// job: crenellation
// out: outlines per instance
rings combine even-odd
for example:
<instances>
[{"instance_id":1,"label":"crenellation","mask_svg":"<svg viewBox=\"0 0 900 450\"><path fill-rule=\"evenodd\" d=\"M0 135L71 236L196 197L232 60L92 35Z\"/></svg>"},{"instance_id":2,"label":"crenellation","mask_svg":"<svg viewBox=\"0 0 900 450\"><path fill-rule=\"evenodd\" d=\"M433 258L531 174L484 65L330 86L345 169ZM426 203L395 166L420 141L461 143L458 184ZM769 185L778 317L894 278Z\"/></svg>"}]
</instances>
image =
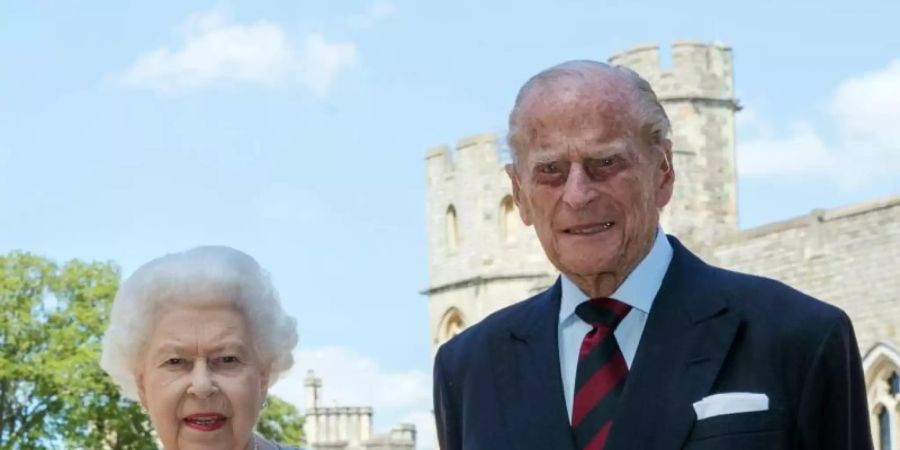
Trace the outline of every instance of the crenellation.
<instances>
[{"instance_id":1,"label":"crenellation","mask_svg":"<svg viewBox=\"0 0 900 450\"><path fill-rule=\"evenodd\" d=\"M496 153L498 140L497 136L492 133L480 133L461 138L457 141L456 148L457 151L461 151L468 148L477 147L489 146L493 147L495 153Z\"/></svg>"},{"instance_id":2,"label":"crenellation","mask_svg":"<svg viewBox=\"0 0 900 450\"><path fill-rule=\"evenodd\" d=\"M446 177L454 172L454 165L452 160L449 146L445 145L440 145L427 150L425 158L426 162L427 186L429 188L442 182Z\"/></svg>"},{"instance_id":3,"label":"crenellation","mask_svg":"<svg viewBox=\"0 0 900 450\"><path fill-rule=\"evenodd\" d=\"M641 45L608 58L610 64L624 66L634 70L650 82L661 101L707 101L724 102L733 108L733 85L732 52L730 47L718 43L710 44L697 41L676 41L671 45L672 65L668 68L662 67L659 48L656 44Z\"/></svg>"},{"instance_id":4,"label":"crenellation","mask_svg":"<svg viewBox=\"0 0 900 450\"><path fill-rule=\"evenodd\" d=\"M460 176L473 181L474 179L483 177L485 173L498 165L499 161L499 149L497 137L493 134L479 134L460 139L457 143L455 151L455 155L456 171L460 173Z\"/></svg>"},{"instance_id":5,"label":"crenellation","mask_svg":"<svg viewBox=\"0 0 900 450\"><path fill-rule=\"evenodd\" d=\"M641 74L645 73L652 77L656 78L656 75L662 73L659 46L654 43L650 43L635 46L628 50L612 56L607 60L609 64L627 67Z\"/></svg>"},{"instance_id":6,"label":"crenellation","mask_svg":"<svg viewBox=\"0 0 900 450\"><path fill-rule=\"evenodd\" d=\"M373 435L373 409L368 407L333 406L323 407L318 405L322 382L310 370L306 379L306 387L310 390L315 390L317 396L310 396L305 412L304 417L305 442L311 450L367 450L371 449L388 450L414 450L416 442L416 431L414 425L404 423L385 434Z\"/></svg>"}]
</instances>

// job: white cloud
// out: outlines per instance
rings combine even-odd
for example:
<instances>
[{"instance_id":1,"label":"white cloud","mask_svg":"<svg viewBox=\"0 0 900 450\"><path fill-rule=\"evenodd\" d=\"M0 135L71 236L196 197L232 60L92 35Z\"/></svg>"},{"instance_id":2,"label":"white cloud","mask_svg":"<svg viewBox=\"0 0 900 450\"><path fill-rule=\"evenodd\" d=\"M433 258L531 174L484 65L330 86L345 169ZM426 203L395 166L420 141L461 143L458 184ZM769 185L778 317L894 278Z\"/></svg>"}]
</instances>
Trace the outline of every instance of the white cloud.
<instances>
[{"instance_id":1,"label":"white cloud","mask_svg":"<svg viewBox=\"0 0 900 450\"><path fill-rule=\"evenodd\" d=\"M354 44L346 43L328 43L322 34L312 34L306 38L305 47L306 62L303 66L303 74L305 82L317 93L324 94L328 92L337 75L342 71L354 65L357 58L357 51Z\"/></svg>"},{"instance_id":2,"label":"white cloud","mask_svg":"<svg viewBox=\"0 0 900 450\"><path fill-rule=\"evenodd\" d=\"M747 141L738 143L738 168L741 175L751 176L792 175L822 176L836 179L843 188L857 187L883 176L896 176L900 171L900 139L896 138L895 126L900 122L900 61L894 61L885 68L841 83L830 97L824 114L826 125L832 128L834 139L826 140L821 132L808 124L795 127L782 136L771 137L772 126L754 112L738 125L756 132L758 136Z\"/></svg>"},{"instance_id":3,"label":"white cloud","mask_svg":"<svg viewBox=\"0 0 900 450\"><path fill-rule=\"evenodd\" d=\"M378 0L372 3L364 14L352 16L350 19L351 26L365 29L370 28L379 22L395 14L397 10L396 4L385 0Z\"/></svg>"},{"instance_id":4,"label":"white cloud","mask_svg":"<svg viewBox=\"0 0 900 450\"><path fill-rule=\"evenodd\" d=\"M160 48L142 56L122 75L122 81L129 86L149 88L162 91L173 91L200 88L220 83L235 82L275 85L297 82L304 84L319 96L327 94L339 74L357 63L357 51L354 43L332 43L319 33L308 35L301 53L296 52L283 29L276 24L263 20L248 24L233 24L220 9L192 15L179 29L185 43L178 49Z\"/></svg>"},{"instance_id":5,"label":"white cloud","mask_svg":"<svg viewBox=\"0 0 900 450\"><path fill-rule=\"evenodd\" d=\"M758 138L744 144L740 144L737 152L738 166L742 175L753 176L776 175L808 175L831 171L835 168L834 157L826 145L809 125L798 125L794 131L784 138Z\"/></svg>"},{"instance_id":6,"label":"white cloud","mask_svg":"<svg viewBox=\"0 0 900 450\"><path fill-rule=\"evenodd\" d=\"M876 139L882 146L898 143L895 128L900 121L900 60L896 60L883 70L844 82L838 88L832 100L830 107L831 112L849 139Z\"/></svg>"},{"instance_id":7,"label":"white cloud","mask_svg":"<svg viewBox=\"0 0 900 450\"><path fill-rule=\"evenodd\" d=\"M375 432L382 433L401 423L412 423L416 425L419 450L431 448L435 439L434 419L432 415L431 374L422 371L414 370L395 372L387 371L372 359L340 347L323 347L295 352L296 365L285 378L273 387L273 393L305 410L305 395L303 383L308 370L312 369L323 382L323 401L326 406L370 406L374 408L376 422L383 424Z\"/></svg>"}]
</instances>

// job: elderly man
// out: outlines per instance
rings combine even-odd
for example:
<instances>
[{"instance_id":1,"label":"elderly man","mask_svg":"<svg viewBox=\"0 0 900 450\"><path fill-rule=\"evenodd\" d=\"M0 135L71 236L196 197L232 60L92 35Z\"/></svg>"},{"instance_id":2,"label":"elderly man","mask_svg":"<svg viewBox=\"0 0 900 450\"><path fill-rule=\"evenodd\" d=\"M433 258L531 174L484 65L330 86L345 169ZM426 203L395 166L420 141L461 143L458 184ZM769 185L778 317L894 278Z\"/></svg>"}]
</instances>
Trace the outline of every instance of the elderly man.
<instances>
[{"instance_id":1,"label":"elderly man","mask_svg":"<svg viewBox=\"0 0 900 450\"><path fill-rule=\"evenodd\" d=\"M441 347L435 359L435 411L442 450L530 450L822 449L863 450L871 448L864 383L856 340L848 317L841 311L772 280L731 272L707 265L659 227L659 211L671 200L675 176L668 118L648 83L631 70L588 61L567 62L539 73L522 86L510 117L509 140L514 159L507 169L522 220L533 227L548 258L563 274L550 289L491 315Z\"/></svg>"}]
</instances>

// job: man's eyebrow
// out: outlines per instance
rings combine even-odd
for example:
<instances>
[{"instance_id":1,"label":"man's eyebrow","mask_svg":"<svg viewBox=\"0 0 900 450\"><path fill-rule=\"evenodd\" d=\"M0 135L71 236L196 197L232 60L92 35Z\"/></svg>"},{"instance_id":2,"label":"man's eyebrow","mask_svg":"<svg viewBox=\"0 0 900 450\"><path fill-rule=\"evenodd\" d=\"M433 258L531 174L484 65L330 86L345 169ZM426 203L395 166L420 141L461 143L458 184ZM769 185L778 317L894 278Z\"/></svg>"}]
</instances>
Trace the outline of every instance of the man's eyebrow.
<instances>
[{"instance_id":1,"label":"man's eyebrow","mask_svg":"<svg viewBox=\"0 0 900 450\"><path fill-rule=\"evenodd\" d=\"M613 144L606 144L578 152L581 159L595 159L621 155L627 157L632 153L628 145L624 143L617 143ZM540 164L560 161L566 159L564 155L554 154L550 152L542 152L540 155L534 155L529 157L530 163L535 164Z\"/></svg>"},{"instance_id":2,"label":"man's eyebrow","mask_svg":"<svg viewBox=\"0 0 900 450\"><path fill-rule=\"evenodd\" d=\"M558 155L542 154L543 155L532 157L530 163L540 164L554 162L561 160Z\"/></svg>"}]
</instances>

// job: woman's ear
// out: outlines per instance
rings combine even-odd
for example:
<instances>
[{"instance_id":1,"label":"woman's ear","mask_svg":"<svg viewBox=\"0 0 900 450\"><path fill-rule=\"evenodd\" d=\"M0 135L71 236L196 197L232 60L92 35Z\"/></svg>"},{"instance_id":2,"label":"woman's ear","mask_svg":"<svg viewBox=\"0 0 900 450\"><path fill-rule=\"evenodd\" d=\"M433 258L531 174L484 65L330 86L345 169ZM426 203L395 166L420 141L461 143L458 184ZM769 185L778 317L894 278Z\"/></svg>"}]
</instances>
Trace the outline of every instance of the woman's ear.
<instances>
[{"instance_id":1,"label":"woman's ear","mask_svg":"<svg viewBox=\"0 0 900 450\"><path fill-rule=\"evenodd\" d=\"M141 406L146 412L148 410L145 387L143 378L143 374L139 374L135 376L135 381Z\"/></svg>"},{"instance_id":2,"label":"woman's ear","mask_svg":"<svg viewBox=\"0 0 900 450\"><path fill-rule=\"evenodd\" d=\"M269 381L269 372L262 372L260 379L260 392L262 401L261 405L261 409L265 408L267 400L268 395Z\"/></svg>"}]
</instances>

